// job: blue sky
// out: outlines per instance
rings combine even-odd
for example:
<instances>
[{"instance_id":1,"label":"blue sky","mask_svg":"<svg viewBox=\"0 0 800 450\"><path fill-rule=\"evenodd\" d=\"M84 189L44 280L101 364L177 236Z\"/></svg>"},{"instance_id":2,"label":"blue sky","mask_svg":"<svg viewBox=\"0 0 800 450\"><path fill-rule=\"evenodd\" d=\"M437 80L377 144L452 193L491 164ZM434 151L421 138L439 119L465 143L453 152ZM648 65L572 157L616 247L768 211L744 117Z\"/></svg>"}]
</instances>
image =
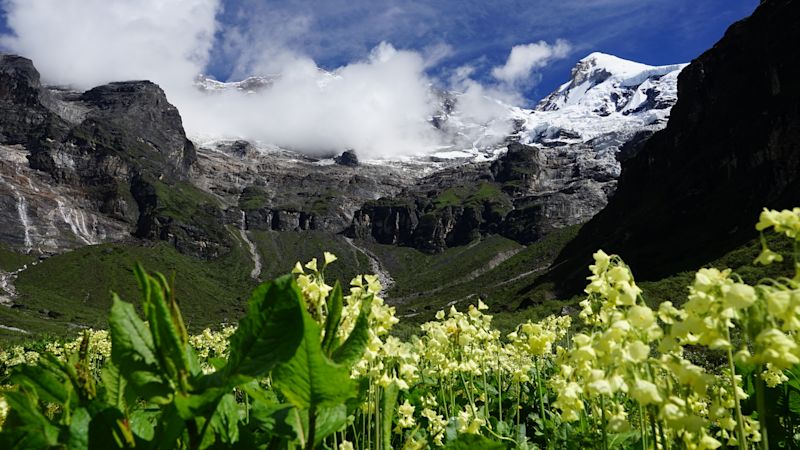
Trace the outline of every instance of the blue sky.
<instances>
[{"instance_id":1,"label":"blue sky","mask_svg":"<svg viewBox=\"0 0 800 450\"><path fill-rule=\"evenodd\" d=\"M578 59L593 51L601 51L640 62L657 65L690 61L716 42L730 24L751 14L759 0L570 0L484 1L462 0L414 1L346 0L298 1L225 0L216 16L218 24L205 71L220 79L239 78L256 67L247 53L271 56L278 49L310 57L322 68L332 69L366 58L372 49L381 42L388 42L398 48L439 56L426 70L435 79L446 80L454 69L467 64L475 68L474 77L483 83L491 81L491 68L504 64L513 46L543 40L550 43L562 38L570 43L571 51L566 57L552 61L538 72L523 89L525 98L532 101L540 98L568 79L570 69ZM10 34L5 15L7 0L3 4L1 34Z\"/></svg>"},{"instance_id":2,"label":"blue sky","mask_svg":"<svg viewBox=\"0 0 800 450\"><path fill-rule=\"evenodd\" d=\"M527 90L527 98L540 98L567 79L571 68L578 59L593 51L602 51L624 58L655 65L688 62L713 45L730 24L749 15L757 7L758 0L579 0L475 1L471 0L397 1L329 0L325 2L232 0L224 3L225 9L218 19L225 24L220 34L233 27L255 30L266 38L285 39L285 45L311 56L320 66L330 69L362 57L379 42L388 41L398 48L422 51L427 47L439 44L448 46L453 52L428 71L442 77L451 70L463 64L477 65L479 77L488 78L489 69L504 62L512 46L545 40L567 39L573 47L570 56L552 63L542 71L540 83ZM224 45L215 45L210 72L223 80L232 73L232 61L237 55L226 52Z\"/></svg>"}]
</instances>

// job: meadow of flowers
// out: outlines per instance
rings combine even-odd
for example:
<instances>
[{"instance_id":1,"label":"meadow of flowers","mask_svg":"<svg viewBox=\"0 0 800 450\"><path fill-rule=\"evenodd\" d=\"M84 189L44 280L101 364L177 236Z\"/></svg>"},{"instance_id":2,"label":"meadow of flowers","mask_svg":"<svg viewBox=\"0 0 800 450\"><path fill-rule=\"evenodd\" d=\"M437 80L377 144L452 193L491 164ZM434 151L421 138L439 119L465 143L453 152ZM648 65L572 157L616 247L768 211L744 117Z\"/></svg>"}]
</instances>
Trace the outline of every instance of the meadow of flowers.
<instances>
[{"instance_id":1,"label":"meadow of flowers","mask_svg":"<svg viewBox=\"0 0 800 450\"><path fill-rule=\"evenodd\" d=\"M374 275L357 276L346 289L325 279L325 268L337 258L328 253L257 289L239 326L188 336L168 281L137 269L143 300L144 321L130 304L115 298L108 331L88 331L75 341L49 344L41 354L18 346L0 353L0 444L2 448L273 448L378 449L469 448L504 449L563 448L630 449L797 448L800 443L800 248L800 208L763 212L756 227L761 232L775 232L794 242L794 255L779 255L764 244L757 265L794 257L795 273L749 285L729 270L703 269L697 272L683 304L647 305L629 267L617 256L597 251L578 317L560 316L520 324L508 335L495 328L484 304L438 312L433 321L421 325L416 336L404 341L390 334L399 319L379 295L382 287Z\"/></svg>"}]
</instances>

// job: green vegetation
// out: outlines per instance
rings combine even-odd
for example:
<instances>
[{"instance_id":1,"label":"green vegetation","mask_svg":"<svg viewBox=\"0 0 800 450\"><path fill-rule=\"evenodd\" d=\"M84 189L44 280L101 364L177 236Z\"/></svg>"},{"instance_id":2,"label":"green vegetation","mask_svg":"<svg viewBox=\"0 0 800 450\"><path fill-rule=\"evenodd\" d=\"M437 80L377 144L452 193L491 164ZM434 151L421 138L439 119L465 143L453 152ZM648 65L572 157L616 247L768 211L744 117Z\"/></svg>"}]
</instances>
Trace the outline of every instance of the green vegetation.
<instances>
[{"instance_id":1,"label":"green vegetation","mask_svg":"<svg viewBox=\"0 0 800 450\"><path fill-rule=\"evenodd\" d=\"M179 181L169 184L159 181L155 181L152 183L159 201L159 209L166 215L187 223L190 223L198 219L198 215L205 215L209 214L209 208L219 208L221 205L218 199L212 195L198 188L187 182Z\"/></svg>"},{"instance_id":2,"label":"green vegetation","mask_svg":"<svg viewBox=\"0 0 800 450\"><path fill-rule=\"evenodd\" d=\"M449 305L463 306L480 298L498 312L497 320L516 324L520 314L542 317L550 313L559 312L563 302L545 302L545 297L533 305L523 291L539 275L546 269L566 243L578 233L579 225L553 232L540 241L526 247L500 236L491 236L466 246L450 248L441 253L431 255L412 248L375 244L365 244L380 260L397 283L388 295L406 324L414 324L431 319L436 310Z\"/></svg>"},{"instance_id":3,"label":"green vegetation","mask_svg":"<svg viewBox=\"0 0 800 450\"><path fill-rule=\"evenodd\" d=\"M247 314L240 320L237 330L229 334L224 351L208 359L210 347L205 347L204 357L197 357L198 340L189 337L172 287L162 275L150 276L137 266L134 273L139 282L145 321L140 318L132 304L122 301L115 293L109 318L110 332L86 333L77 342L52 348L55 353L22 355L36 365L18 364L3 351L0 368L15 367L8 380L21 389L0 391L0 446L10 449L67 448L73 449L94 448L250 448L268 444L282 448L315 449L328 436L344 427L358 405L359 385L349 378L353 365L361 359L368 342L374 293L366 289L343 296L338 284L324 297L327 314L324 319L307 310L305 302L316 297L305 296L293 277L285 276L259 286L250 297ZM269 376L269 385L261 383Z\"/></svg>"},{"instance_id":4,"label":"green vegetation","mask_svg":"<svg viewBox=\"0 0 800 450\"><path fill-rule=\"evenodd\" d=\"M483 208L486 203L500 214L503 215L511 209L511 201L508 196L504 194L496 184L487 182L482 182L477 187L471 186L452 187L440 193L433 202L436 211L447 207L454 206L460 206L478 208Z\"/></svg>"},{"instance_id":5,"label":"green vegetation","mask_svg":"<svg viewBox=\"0 0 800 450\"><path fill-rule=\"evenodd\" d=\"M250 186L243 191L238 203L238 207L246 211L258 210L265 208L269 208L282 211L305 212L312 215L317 214L322 214L330 212L332 201L341 196L340 192L334 189L328 189L308 197L283 193L281 196L281 203L277 204L273 204L272 200L274 196L262 188L254 186Z\"/></svg>"},{"instance_id":6,"label":"green vegetation","mask_svg":"<svg viewBox=\"0 0 800 450\"><path fill-rule=\"evenodd\" d=\"M277 276L285 272L287 262L306 261L327 251L337 254L341 263L329 268L329 274L336 279L347 280L351 279L358 274L371 273L368 258L361 252L349 245L343 236L332 233L317 231L285 232L267 231L250 231L249 233L259 252L263 263L262 278L269 279Z\"/></svg>"},{"instance_id":7,"label":"green vegetation","mask_svg":"<svg viewBox=\"0 0 800 450\"><path fill-rule=\"evenodd\" d=\"M14 310L0 309L0 324L29 331L27 335L14 331L0 330L5 345L46 336L71 336L82 327L103 328L109 307L108 292L112 290L128 297L133 296L136 287L129 277L137 260L165 274L176 273L175 288L179 298L186 300L181 305L191 331L234 321L242 315L245 296L255 282L248 277L253 264L238 231L230 227L227 231L233 245L231 253L217 260L204 260L181 254L165 242L149 246L114 244L85 247L50 258L22 273L16 283L19 296L15 301L24 308ZM450 248L439 254L428 254L412 248L360 242L354 244L373 253L396 282L387 296L398 305L399 314L406 317L401 329L431 318L437 309L451 303L461 306L480 297L500 311L498 321L511 323L519 314L535 316L543 307L519 308L519 292L541 272L532 269L545 268L562 247L577 231L577 226L551 234L543 240L527 247L500 236L490 236L467 246ZM358 274L373 272L368 257L339 235L319 231L283 232L250 230L247 234L256 245L263 264L261 279L272 279L285 271L287 262L308 260L328 250L338 255L340 263L329 268L329 275L337 279L349 280ZM8 252L9 258L27 262L35 258ZM546 303L548 312L561 310L553 303ZM442 289L440 280L449 280Z\"/></svg>"},{"instance_id":8,"label":"green vegetation","mask_svg":"<svg viewBox=\"0 0 800 450\"><path fill-rule=\"evenodd\" d=\"M253 186L248 186L243 191L239 199L238 207L245 211L261 209L268 205L268 193L263 189Z\"/></svg>"},{"instance_id":9,"label":"green vegetation","mask_svg":"<svg viewBox=\"0 0 800 450\"><path fill-rule=\"evenodd\" d=\"M596 251L575 327L569 314L519 323L507 335L497 329L485 303L479 300L461 311L454 307L437 311L435 319L422 325L405 341L389 334L396 322L395 311L378 296L381 287L375 276L357 276L345 296L341 285L326 282L326 268L338 258L329 253L255 289L238 327L189 337L171 286L165 277L135 269L143 300L144 321L132 305L114 296L108 331L86 332L78 341L50 344L39 350L16 347L0 353L0 393L0 447L12 449L44 448L313 449L519 449L550 448L610 450L799 448L800 440L800 268L800 211L764 211L757 229L771 230L790 242L788 255L762 240L755 263L765 266L790 260L790 270L771 269L782 276L750 284L729 269L700 269L685 289L680 307L668 301L651 308L622 258ZM699 348L721 364L694 363L689 356ZM736 261L747 254L738 251L725 257Z\"/></svg>"},{"instance_id":10,"label":"green vegetation","mask_svg":"<svg viewBox=\"0 0 800 450\"><path fill-rule=\"evenodd\" d=\"M34 335L28 335L0 330L2 337L17 340L35 337L40 333L69 335L84 327L102 328L106 326L105 318L111 306L109 292L114 291L129 297L137 291L131 276L135 263L139 261L168 274L176 274L175 288L180 298L184 299L182 306L190 328L196 330L237 320L242 315L246 294L256 283L249 278L251 263L238 247L227 256L216 261L207 261L181 254L167 243L158 243L151 246L112 244L83 247L67 253L51 257L20 273L15 285L19 296L15 302L25 306L19 309L0 308L0 323L29 331Z\"/></svg>"},{"instance_id":11,"label":"green vegetation","mask_svg":"<svg viewBox=\"0 0 800 450\"><path fill-rule=\"evenodd\" d=\"M37 258L35 256L18 253L8 249L0 243L0 270L11 272L16 270L27 264L34 262Z\"/></svg>"},{"instance_id":12,"label":"green vegetation","mask_svg":"<svg viewBox=\"0 0 800 450\"><path fill-rule=\"evenodd\" d=\"M732 268L746 283L755 284L766 278L776 278L793 270L793 261L789 259L766 266L760 265L753 265L753 261L757 258L762 250L761 239L756 239L734 250L703 266L721 269ZM652 306L665 301L670 301L679 306L685 299L686 287L694 277L695 272L685 271L657 281L644 282L640 284ZM793 251L791 243L774 237L764 236L765 241L772 249L784 254L789 254Z\"/></svg>"}]
</instances>

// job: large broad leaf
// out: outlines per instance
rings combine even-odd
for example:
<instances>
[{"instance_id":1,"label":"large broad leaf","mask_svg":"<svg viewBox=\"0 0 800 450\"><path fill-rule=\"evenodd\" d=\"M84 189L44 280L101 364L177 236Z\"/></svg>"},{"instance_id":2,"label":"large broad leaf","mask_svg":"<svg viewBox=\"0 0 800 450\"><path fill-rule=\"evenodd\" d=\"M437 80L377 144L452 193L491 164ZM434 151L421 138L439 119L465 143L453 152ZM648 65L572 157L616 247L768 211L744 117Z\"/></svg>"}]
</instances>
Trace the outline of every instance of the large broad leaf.
<instances>
[{"instance_id":1,"label":"large broad leaf","mask_svg":"<svg viewBox=\"0 0 800 450\"><path fill-rule=\"evenodd\" d=\"M123 412L127 411L126 388L127 382L117 366L111 362L107 362L102 369L101 374L101 378L105 391L105 402Z\"/></svg>"},{"instance_id":2,"label":"large broad leaf","mask_svg":"<svg viewBox=\"0 0 800 450\"><path fill-rule=\"evenodd\" d=\"M114 294L109 322L112 344L111 359L123 375L136 389L136 393L146 400L164 403L169 395L171 390L161 375L156 355L156 351L150 331L146 325L139 317L131 304L120 300L118 296Z\"/></svg>"},{"instance_id":3,"label":"large broad leaf","mask_svg":"<svg viewBox=\"0 0 800 450\"><path fill-rule=\"evenodd\" d=\"M325 332L322 343L322 347L323 351L326 355L330 356L336 344L336 335L341 319L343 307L343 302L342 289L340 284L337 280L331 293L327 299L327 305L328 313L325 325Z\"/></svg>"},{"instance_id":4,"label":"large broad leaf","mask_svg":"<svg viewBox=\"0 0 800 450\"><path fill-rule=\"evenodd\" d=\"M21 366L11 375L11 381L16 384L36 393L36 397L43 401L57 404L68 410L76 398L75 393L68 374L59 360L51 354L45 354L40 357L38 365L34 366Z\"/></svg>"},{"instance_id":5,"label":"large broad leaf","mask_svg":"<svg viewBox=\"0 0 800 450\"><path fill-rule=\"evenodd\" d=\"M58 444L59 428L51 424L48 419L39 411L38 400L34 395L27 395L22 392L9 391L3 394L10 408L9 414L0 433L0 449L15 449L24 450L38 448L48 448Z\"/></svg>"},{"instance_id":6,"label":"large broad leaf","mask_svg":"<svg viewBox=\"0 0 800 450\"><path fill-rule=\"evenodd\" d=\"M185 328L167 282L162 275L158 274L154 277L148 275L141 266L137 265L135 269L135 273L139 281L144 303L144 311L150 328L156 355L162 370L166 375L174 380L179 381L182 372L186 376L190 371L189 355L186 350L188 339Z\"/></svg>"},{"instance_id":7,"label":"large broad leaf","mask_svg":"<svg viewBox=\"0 0 800 450\"><path fill-rule=\"evenodd\" d=\"M216 443L229 445L236 443L239 439L239 408L234 396L231 394L226 394L219 402L216 409L210 419L209 428L203 437L203 441L200 447L201 449L210 447Z\"/></svg>"},{"instance_id":8,"label":"large broad leaf","mask_svg":"<svg viewBox=\"0 0 800 450\"><path fill-rule=\"evenodd\" d=\"M340 431L347 425L347 408L343 403L334 407L320 409L317 413L315 440L315 445L319 445L324 439L335 432Z\"/></svg>"},{"instance_id":9,"label":"large broad leaf","mask_svg":"<svg viewBox=\"0 0 800 450\"><path fill-rule=\"evenodd\" d=\"M369 341L369 318L373 297L372 295L362 299L360 312L353 329L344 343L334 351L332 356L334 361L344 365L351 366L360 360L364 352Z\"/></svg>"},{"instance_id":10,"label":"large broad leaf","mask_svg":"<svg viewBox=\"0 0 800 450\"><path fill-rule=\"evenodd\" d=\"M73 413L71 417L71 422L69 428L69 436L67 442L67 448L70 450L81 450L88 449L89 445L89 425L91 421L91 417L85 408L78 408Z\"/></svg>"},{"instance_id":11,"label":"large broad leaf","mask_svg":"<svg viewBox=\"0 0 800 450\"><path fill-rule=\"evenodd\" d=\"M156 425L159 421L161 413L160 411L150 411L141 409L137 409L131 413L129 422L131 431L139 440L150 441L154 438Z\"/></svg>"},{"instance_id":12,"label":"large broad leaf","mask_svg":"<svg viewBox=\"0 0 800 450\"><path fill-rule=\"evenodd\" d=\"M302 312L304 336L296 352L290 361L276 367L273 371L273 378L274 386L293 404L302 409L320 408L336 406L356 394L353 381L349 378L349 368L335 363L322 353L320 338L320 327L304 309Z\"/></svg>"},{"instance_id":13,"label":"large broad leaf","mask_svg":"<svg viewBox=\"0 0 800 450\"><path fill-rule=\"evenodd\" d=\"M240 320L238 329L231 338L229 361L223 372L228 378L241 376L258 377L265 375L278 364L288 361L295 353L303 337L303 310L301 293L292 276L285 276L261 285L253 292L249 302L248 314Z\"/></svg>"}]
</instances>

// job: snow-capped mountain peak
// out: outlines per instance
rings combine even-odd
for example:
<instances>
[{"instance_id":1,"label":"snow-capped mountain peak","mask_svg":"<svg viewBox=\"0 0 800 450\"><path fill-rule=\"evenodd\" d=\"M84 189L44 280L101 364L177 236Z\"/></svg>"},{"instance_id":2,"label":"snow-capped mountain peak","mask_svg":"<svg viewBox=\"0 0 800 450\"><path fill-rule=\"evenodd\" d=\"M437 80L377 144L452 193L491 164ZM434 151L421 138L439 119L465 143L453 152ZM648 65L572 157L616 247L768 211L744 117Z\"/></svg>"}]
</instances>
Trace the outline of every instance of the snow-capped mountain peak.
<instances>
[{"instance_id":1,"label":"snow-capped mountain peak","mask_svg":"<svg viewBox=\"0 0 800 450\"><path fill-rule=\"evenodd\" d=\"M235 90L246 93L254 93L270 87L280 78L280 74L275 74L260 76L251 76L239 81L229 82L221 82L210 76L201 74L195 78L194 83L195 87L200 90L206 92L218 92Z\"/></svg>"},{"instance_id":2,"label":"snow-capped mountain peak","mask_svg":"<svg viewBox=\"0 0 800 450\"><path fill-rule=\"evenodd\" d=\"M592 74L600 72L604 72L610 75L622 76L640 73L653 67L640 63L623 59L616 56L600 52L593 52L580 60L572 70L572 78L574 79L583 74Z\"/></svg>"},{"instance_id":3,"label":"snow-capped mountain peak","mask_svg":"<svg viewBox=\"0 0 800 450\"><path fill-rule=\"evenodd\" d=\"M673 101L676 94L674 78L686 64L679 64L660 66L652 66L627 60L611 55L595 52L581 59L572 70L570 80L540 102L535 109L541 111L552 111L577 106L582 108L591 107L593 111L601 115L635 109L637 104L629 105L630 101L642 102L641 96L634 95L640 91L639 87L658 90L656 85L666 88L658 92ZM661 83L661 77L669 77ZM655 91L650 96L657 96Z\"/></svg>"}]
</instances>

